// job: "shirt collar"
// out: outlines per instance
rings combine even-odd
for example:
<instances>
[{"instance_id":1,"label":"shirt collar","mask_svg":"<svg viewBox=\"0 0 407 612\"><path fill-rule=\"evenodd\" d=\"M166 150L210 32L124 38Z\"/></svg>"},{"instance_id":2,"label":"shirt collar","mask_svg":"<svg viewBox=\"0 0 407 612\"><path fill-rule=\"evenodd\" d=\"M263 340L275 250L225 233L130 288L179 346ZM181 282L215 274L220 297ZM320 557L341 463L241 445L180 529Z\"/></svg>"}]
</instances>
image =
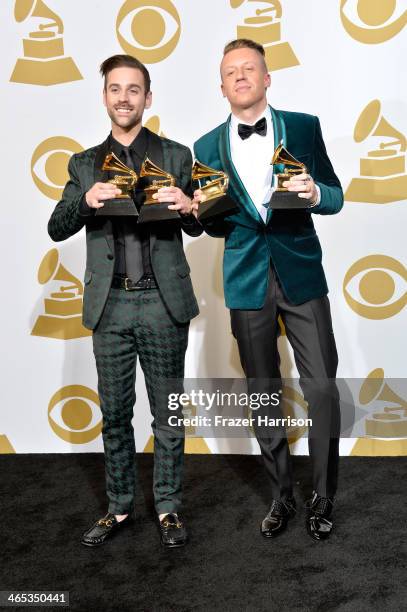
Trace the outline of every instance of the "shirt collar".
<instances>
[{"instance_id":1,"label":"shirt collar","mask_svg":"<svg viewBox=\"0 0 407 612\"><path fill-rule=\"evenodd\" d=\"M251 123L247 125L254 125L259 120L264 117L266 118L268 130L272 124L272 120L270 107L271 106L267 105L265 110ZM244 122L232 113L231 116L230 127L231 131L237 133L238 129L238 124Z\"/></svg>"},{"instance_id":2,"label":"shirt collar","mask_svg":"<svg viewBox=\"0 0 407 612\"><path fill-rule=\"evenodd\" d=\"M143 127L133 141L128 146L129 150L134 153L143 161L146 152L147 146L147 130ZM110 132L109 140L109 144L113 152L119 157L120 157L123 150L126 147L115 139Z\"/></svg>"}]
</instances>

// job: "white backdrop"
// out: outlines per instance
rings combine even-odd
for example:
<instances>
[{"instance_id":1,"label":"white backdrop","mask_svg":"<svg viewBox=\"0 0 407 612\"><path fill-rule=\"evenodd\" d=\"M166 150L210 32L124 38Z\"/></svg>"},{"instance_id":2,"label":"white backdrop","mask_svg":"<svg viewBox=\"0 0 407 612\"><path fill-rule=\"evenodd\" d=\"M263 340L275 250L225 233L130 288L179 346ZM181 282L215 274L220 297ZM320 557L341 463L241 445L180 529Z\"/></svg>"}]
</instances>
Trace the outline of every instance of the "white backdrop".
<instances>
[{"instance_id":1,"label":"white backdrop","mask_svg":"<svg viewBox=\"0 0 407 612\"><path fill-rule=\"evenodd\" d=\"M318 114L330 158L348 196L340 215L314 218L323 249L340 362L338 376L363 379L380 367L386 377L405 378L407 275L405 264L407 179L405 161L407 125L406 80L405 76L407 0L311 0L307 1L197 0L63 0L25 1L3 0L0 4L2 31L0 77L3 122L1 156L3 202L2 229L3 297L1 301L3 328L0 452L83 452L101 450L100 415L95 394L97 383L91 339L77 322L85 260L85 230L63 243L53 244L47 233L47 222L66 178L66 162L72 151L90 147L104 140L110 128L102 101L102 82L97 70L102 60L115 53L132 52L147 64L152 78L153 106L145 118L168 137L191 146L195 139L225 120L229 107L220 92L219 65L224 44L242 33L265 43L272 77L269 100L275 108ZM186 362L186 377L234 377L242 375L224 304L221 273L223 241L205 237L184 240L201 313L192 323ZM341 454L406 454L405 441L371 440L342 440ZM150 417L143 379L139 370L135 415L136 447L142 451L151 440ZM191 452L259 452L256 441L206 440L187 443ZM282 372L293 377L296 373L285 337L279 340L284 359ZM306 453L305 440L300 440L293 452ZM76 285L75 290L62 292L61 288ZM392 143L379 153L381 143ZM41 24L53 23L53 27L41 29Z\"/></svg>"}]
</instances>

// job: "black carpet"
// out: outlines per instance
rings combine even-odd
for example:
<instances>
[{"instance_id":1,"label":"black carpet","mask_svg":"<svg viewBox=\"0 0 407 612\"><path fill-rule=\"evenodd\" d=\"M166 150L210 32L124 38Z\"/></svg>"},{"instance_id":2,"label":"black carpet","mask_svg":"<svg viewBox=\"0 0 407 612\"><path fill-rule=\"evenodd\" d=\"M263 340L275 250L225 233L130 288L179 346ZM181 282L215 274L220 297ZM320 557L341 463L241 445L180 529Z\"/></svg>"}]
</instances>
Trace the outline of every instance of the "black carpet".
<instances>
[{"instance_id":1,"label":"black carpet","mask_svg":"<svg viewBox=\"0 0 407 612\"><path fill-rule=\"evenodd\" d=\"M310 493L308 457L294 457L298 511L287 532L274 540L264 540L259 533L259 524L269 508L268 488L260 458L253 456L207 455L186 457L184 515L190 535L190 543L185 549L161 550L155 522L151 489L152 455L138 455L140 486L135 524L98 549L88 549L79 544L82 532L107 511L104 493L104 463L102 454L82 454L0 455L1 501L0 590L61 590L70 592L70 611L203 612L254 611L389 612L406 610L406 553L405 548L407 515L405 490L406 458L376 458L342 457L340 465L340 488L336 503L335 530L330 539L321 543L312 541L305 532L303 502Z\"/></svg>"}]
</instances>

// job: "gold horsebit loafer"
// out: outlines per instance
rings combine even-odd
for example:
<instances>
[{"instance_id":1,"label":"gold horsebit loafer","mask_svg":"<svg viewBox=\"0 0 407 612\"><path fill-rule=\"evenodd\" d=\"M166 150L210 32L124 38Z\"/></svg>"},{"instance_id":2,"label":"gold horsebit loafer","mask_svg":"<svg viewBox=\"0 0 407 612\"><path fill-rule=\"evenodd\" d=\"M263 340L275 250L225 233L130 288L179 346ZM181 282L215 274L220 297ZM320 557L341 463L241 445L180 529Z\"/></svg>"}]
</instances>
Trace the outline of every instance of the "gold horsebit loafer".
<instances>
[{"instance_id":1,"label":"gold horsebit loafer","mask_svg":"<svg viewBox=\"0 0 407 612\"><path fill-rule=\"evenodd\" d=\"M166 514L159 523L161 542L162 546L168 548L172 548L184 546L187 541L187 532L184 524L175 513Z\"/></svg>"},{"instance_id":2,"label":"gold horsebit loafer","mask_svg":"<svg viewBox=\"0 0 407 612\"><path fill-rule=\"evenodd\" d=\"M109 538L116 534L119 530L133 522L133 513L129 513L127 517L121 521L117 520L114 514L107 512L106 516L96 521L92 527L83 534L81 543L86 546L100 546Z\"/></svg>"}]
</instances>

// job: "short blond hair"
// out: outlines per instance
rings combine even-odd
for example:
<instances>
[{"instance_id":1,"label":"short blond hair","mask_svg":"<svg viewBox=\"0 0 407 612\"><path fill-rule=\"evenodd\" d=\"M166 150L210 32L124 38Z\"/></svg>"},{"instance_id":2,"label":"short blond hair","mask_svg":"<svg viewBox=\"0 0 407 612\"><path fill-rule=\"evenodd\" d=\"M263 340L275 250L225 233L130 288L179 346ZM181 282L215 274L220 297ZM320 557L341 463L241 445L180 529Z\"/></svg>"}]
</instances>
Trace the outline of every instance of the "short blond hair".
<instances>
[{"instance_id":1,"label":"short blond hair","mask_svg":"<svg viewBox=\"0 0 407 612\"><path fill-rule=\"evenodd\" d=\"M265 52L264 47L260 44L250 39L240 38L231 41L225 45L223 52L223 56L236 49L248 48L254 50L259 53L262 59L264 66L265 71L268 72L268 70L265 58Z\"/></svg>"}]
</instances>

